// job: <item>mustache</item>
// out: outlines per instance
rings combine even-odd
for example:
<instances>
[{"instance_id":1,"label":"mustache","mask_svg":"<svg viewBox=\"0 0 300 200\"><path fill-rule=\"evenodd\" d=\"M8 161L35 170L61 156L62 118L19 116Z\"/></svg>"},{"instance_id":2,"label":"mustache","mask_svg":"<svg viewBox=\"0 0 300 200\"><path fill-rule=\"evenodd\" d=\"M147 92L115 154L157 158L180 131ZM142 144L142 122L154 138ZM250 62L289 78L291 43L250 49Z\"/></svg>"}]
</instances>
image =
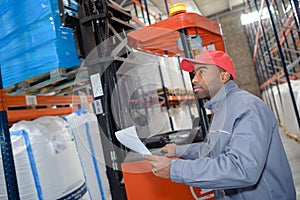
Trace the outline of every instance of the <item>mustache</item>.
<instances>
[{"instance_id":1,"label":"mustache","mask_svg":"<svg viewBox=\"0 0 300 200\"><path fill-rule=\"evenodd\" d=\"M193 89L203 88L201 85L195 85L194 84Z\"/></svg>"}]
</instances>

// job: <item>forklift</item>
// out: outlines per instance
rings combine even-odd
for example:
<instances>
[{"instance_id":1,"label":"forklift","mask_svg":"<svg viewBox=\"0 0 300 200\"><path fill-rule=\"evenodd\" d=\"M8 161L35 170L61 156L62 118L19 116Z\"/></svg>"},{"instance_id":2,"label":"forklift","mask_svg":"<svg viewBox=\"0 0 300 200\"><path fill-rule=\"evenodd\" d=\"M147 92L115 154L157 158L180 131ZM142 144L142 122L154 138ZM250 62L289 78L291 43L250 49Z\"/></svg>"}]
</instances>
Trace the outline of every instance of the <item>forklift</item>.
<instances>
[{"instance_id":1,"label":"forklift","mask_svg":"<svg viewBox=\"0 0 300 200\"><path fill-rule=\"evenodd\" d=\"M137 75L135 82L131 79L126 79L126 66L136 66L136 70L145 64L157 63L160 58L171 57L177 58L179 63L181 57L193 58L204 49L213 49L225 51L225 48L219 24L195 13L187 13L183 4L177 4L170 7L170 17L148 26L138 27L131 23L132 17L130 12L118 6L115 2L107 0L84 0L68 1L58 0L62 26L73 28L78 55L82 62L81 68L88 74L94 101L94 108L98 121L106 164L106 171L111 191L112 199L119 200L138 198L137 192L130 190L122 172L122 164L130 151L117 140L115 132L133 125L143 127L143 131L138 131L144 144L150 149L159 148L169 143L184 144L188 142L200 142L204 140L209 127L209 117L204 107L204 102L193 93L193 100L197 109L197 115L192 118L192 128L185 130L175 130L172 118L168 115L169 126L171 130L150 136L151 131L147 125L147 102L151 105L164 105L168 114L171 106L167 90L162 79L161 66L157 69L161 80L162 95L158 97L149 95L149 92L156 93L152 88L138 87L141 80ZM143 104L144 113L135 119L131 110ZM134 84L135 90L127 90L130 84ZM194 75L190 73L189 77L191 81Z\"/></svg>"}]
</instances>

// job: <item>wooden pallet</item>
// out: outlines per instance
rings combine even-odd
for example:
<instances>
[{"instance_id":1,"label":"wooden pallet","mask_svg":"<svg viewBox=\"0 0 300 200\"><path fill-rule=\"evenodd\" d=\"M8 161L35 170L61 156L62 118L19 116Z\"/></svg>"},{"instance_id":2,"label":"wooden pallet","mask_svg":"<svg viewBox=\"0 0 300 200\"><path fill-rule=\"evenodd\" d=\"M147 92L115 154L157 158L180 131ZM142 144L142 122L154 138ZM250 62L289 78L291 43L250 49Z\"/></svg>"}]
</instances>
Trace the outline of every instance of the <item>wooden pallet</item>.
<instances>
[{"instance_id":1,"label":"wooden pallet","mask_svg":"<svg viewBox=\"0 0 300 200\"><path fill-rule=\"evenodd\" d=\"M80 67L78 66L71 68L60 68L34 77L13 85L9 87L5 88L7 94L12 95L43 95L51 93L55 94L55 95L64 93L65 94L70 93L71 95L73 86L78 80L76 80L76 76ZM88 77L87 75L79 81L88 81Z\"/></svg>"}]
</instances>

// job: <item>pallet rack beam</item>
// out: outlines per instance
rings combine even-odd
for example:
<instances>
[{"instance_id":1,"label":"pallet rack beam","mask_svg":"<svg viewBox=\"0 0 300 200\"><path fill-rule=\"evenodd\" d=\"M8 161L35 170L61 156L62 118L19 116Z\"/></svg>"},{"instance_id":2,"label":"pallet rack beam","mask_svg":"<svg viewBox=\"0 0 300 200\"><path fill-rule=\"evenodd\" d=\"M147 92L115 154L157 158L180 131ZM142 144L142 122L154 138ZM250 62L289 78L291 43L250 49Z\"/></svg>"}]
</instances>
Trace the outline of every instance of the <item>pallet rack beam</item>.
<instances>
[{"instance_id":1,"label":"pallet rack beam","mask_svg":"<svg viewBox=\"0 0 300 200\"><path fill-rule=\"evenodd\" d=\"M93 101L93 97L91 96L67 95L69 96L38 96L28 95L22 96L24 95L19 95L15 96L6 96L6 103L7 107L11 107L32 106L36 106L57 105L72 105L70 104L76 105L84 103L92 103Z\"/></svg>"},{"instance_id":2,"label":"pallet rack beam","mask_svg":"<svg viewBox=\"0 0 300 200\"><path fill-rule=\"evenodd\" d=\"M8 124L10 126L15 123L21 120L30 120L38 118L44 116L58 116L70 114L78 109L80 104L85 104L93 102L93 96L81 96L77 95L63 96L40 96L26 95L24 96L20 95L17 96L6 96L6 100L5 100L7 108Z\"/></svg>"},{"instance_id":3,"label":"pallet rack beam","mask_svg":"<svg viewBox=\"0 0 300 200\"><path fill-rule=\"evenodd\" d=\"M132 20L142 27L146 26L145 23L144 23L137 18L136 16L132 16ZM115 2L111 1L110 1L113 6L117 8L116 9L122 10L123 9L122 6L121 6Z\"/></svg>"},{"instance_id":4,"label":"pallet rack beam","mask_svg":"<svg viewBox=\"0 0 300 200\"><path fill-rule=\"evenodd\" d=\"M36 109L24 110L12 110L8 112L8 119L9 125L11 125L21 120L30 120L45 116L60 116L70 114L78 109L76 106L75 107L71 107L51 108Z\"/></svg>"}]
</instances>

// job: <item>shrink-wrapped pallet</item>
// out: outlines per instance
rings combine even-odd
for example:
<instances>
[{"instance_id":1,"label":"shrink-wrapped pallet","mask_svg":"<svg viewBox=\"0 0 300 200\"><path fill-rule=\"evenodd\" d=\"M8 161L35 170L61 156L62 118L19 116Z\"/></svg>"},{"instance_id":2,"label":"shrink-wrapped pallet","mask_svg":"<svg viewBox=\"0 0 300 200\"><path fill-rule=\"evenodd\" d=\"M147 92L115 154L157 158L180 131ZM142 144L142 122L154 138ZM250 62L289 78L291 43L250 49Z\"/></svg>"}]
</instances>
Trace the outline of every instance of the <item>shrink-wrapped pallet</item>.
<instances>
[{"instance_id":1,"label":"shrink-wrapped pallet","mask_svg":"<svg viewBox=\"0 0 300 200\"><path fill-rule=\"evenodd\" d=\"M80 64L77 54L73 32L72 28L62 27L59 14L58 1L56 0L24 0L20 1L16 0L1 0L0 3L0 60L2 72L3 82L5 88L12 85L23 81L60 68L70 68Z\"/></svg>"}]
</instances>

